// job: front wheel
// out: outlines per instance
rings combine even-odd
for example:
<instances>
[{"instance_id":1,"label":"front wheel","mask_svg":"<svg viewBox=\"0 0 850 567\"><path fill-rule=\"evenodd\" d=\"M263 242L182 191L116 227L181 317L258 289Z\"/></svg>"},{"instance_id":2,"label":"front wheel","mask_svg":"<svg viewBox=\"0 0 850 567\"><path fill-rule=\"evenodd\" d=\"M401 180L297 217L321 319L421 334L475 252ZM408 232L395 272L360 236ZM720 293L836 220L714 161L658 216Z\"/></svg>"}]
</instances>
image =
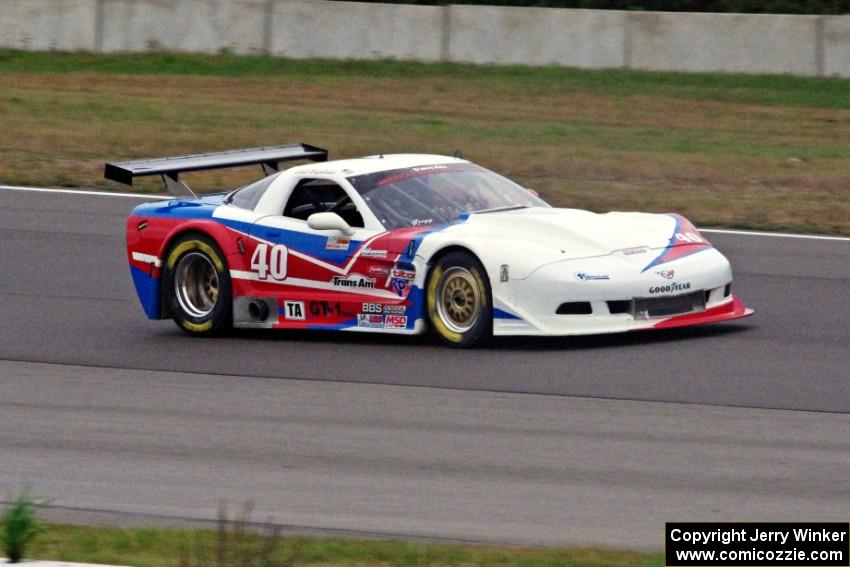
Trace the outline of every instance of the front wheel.
<instances>
[{"instance_id":1,"label":"front wheel","mask_svg":"<svg viewBox=\"0 0 850 567\"><path fill-rule=\"evenodd\" d=\"M440 258L430 272L427 285L427 308L431 327L441 340L451 346L463 348L481 346L488 343L492 336L492 311L489 287L486 272L480 262L468 253L460 252L452 252Z\"/></svg>"},{"instance_id":2,"label":"front wheel","mask_svg":"<svg viewBox=\"0 0 850 567\"><path fill-rule=\"evenodd\" d=\"M223 255L214 241L204 235L188 235L179 239L172 247L167 256L163 274L163 293L169 309L176 324L184 330L195 335L210 335L227 327L231 318L231 301L232 297L230 276Z\"/></svg>"}]
</instances>

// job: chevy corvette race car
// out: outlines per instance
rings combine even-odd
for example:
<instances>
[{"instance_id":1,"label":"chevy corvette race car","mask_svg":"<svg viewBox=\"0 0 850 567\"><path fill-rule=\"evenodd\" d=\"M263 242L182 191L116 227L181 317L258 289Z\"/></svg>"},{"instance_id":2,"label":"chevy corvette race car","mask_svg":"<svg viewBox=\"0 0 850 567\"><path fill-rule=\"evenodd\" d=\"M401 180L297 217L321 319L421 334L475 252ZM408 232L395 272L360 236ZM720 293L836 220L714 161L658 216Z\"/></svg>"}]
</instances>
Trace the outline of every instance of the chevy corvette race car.
<instances>
[{"instance_id":1,"label":"chevy corvette race car","mask_svg":"<svg viewBox=\"0 0 850 567\"><path fill-rule=\"evenodd\" d=\"M491 171L460 158L431 155L383 155L327 162L327 151L303 143L284 146L106 164L104 177L127 184L142 175L161 175L166 188L183 198L142 204L133 210L127 222L127 251L134 285L149 319L171 318L189 334L208 335L228 327L314 329L416 334L431 329L447 344L464 347L482 344L493 335L576 335L664 328L711 323L744 317L752 314L731 291L732 273L729 262L680 215L615 212L604 214L551 207L532 192ZM182 172L259 164L268 175L256 182L227 193L195 196L179 177ZM308 159L313 162L278 171L280 162Z\"/></svg>"}]
</instances>

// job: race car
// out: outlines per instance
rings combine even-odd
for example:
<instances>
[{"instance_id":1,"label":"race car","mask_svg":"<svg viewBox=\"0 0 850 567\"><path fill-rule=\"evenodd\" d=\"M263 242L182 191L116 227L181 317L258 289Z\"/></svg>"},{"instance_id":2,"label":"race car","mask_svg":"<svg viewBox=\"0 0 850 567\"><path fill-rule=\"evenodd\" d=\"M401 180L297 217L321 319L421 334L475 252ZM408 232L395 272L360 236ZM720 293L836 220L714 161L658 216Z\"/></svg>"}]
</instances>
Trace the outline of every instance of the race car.
<instances>
[{"instance_id":1,"label":"race car","mask_svg":"<svg viewBox=\"0 0 850 567\"><path fill-rule=\"evenodd\" d=\"M403 154L328 161L326 150L305 144L291 145L105 164L105 178L131 185L138 176L158 175L177 198L138 205L127 221L127 253L135 288L148 319L172 319L186 332L203 337L230 327L308 329L417 334L430 329L447 344L459 347L482 346L494 335L582 335L677 327L738 319L753 314L732 292L731 264L682 215L627 212L598 213L549 206L536 193L461 157ZM231 192L196 196L179 177L183 172L261 164L265 177ZM279 164L295 159L308 162L279 172Z\"/></svg>"}]
</instances>

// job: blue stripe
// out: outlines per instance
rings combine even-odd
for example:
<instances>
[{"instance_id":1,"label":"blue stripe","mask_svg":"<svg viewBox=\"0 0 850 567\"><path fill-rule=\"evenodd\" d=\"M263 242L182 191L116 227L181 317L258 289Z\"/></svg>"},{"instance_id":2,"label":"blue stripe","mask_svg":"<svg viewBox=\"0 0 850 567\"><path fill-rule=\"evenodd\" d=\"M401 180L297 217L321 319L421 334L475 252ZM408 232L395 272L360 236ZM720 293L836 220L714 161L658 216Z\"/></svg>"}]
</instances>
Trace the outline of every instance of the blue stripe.
<instances>
[{"instance_id":1,"label":"blue stripe","mask_svg":"<svg viewBox=\"0 0 850 567\"><path fill-rule=\"evenodd\" d=\"M418 234L411 239L413 246L412 253L407 256L408 248L405 249L405 253L407 261L412 261L413 257L415 256L425 237L431 234L439 232L449 227L457 224L461 224L467 221L469 217L468 212L460 215L458 219L450 223L436 225Z\"/></svg>"},{"instance_id":2,"label":"blue stripe","mask_svg":"<svg viewBox=\"0 0 850 567\"><path fill-rule=\"evenodd\" d=\"M674 227L673 232L669 240L667 245L656 258L651 261L641 272L642 273L663 262L660 261L663 256L667 253L669 249L675 245L675 236L677 232L679 232L681 221L680 217L671 215L670 216L675 219L676 223Z\"/></svg>"},{"instance_id":3,"label":"blue stripe","mask_svg":"<svg viewBox=\"0 0 850 567\"><path fill-rule=\"evenodd\" d=\"M269 227L248 222L213 217L215 210L223 204L223 196L210 199L198 200L180 200L170 201L164 205L160 202L141 204L134 209L133 214L142 216L166 218L180 218L200 220L210 220L237 231L270 241L274 244L284 244L289 248L309 255L340 267L344 267L361 245L363 241L351 240L346 250L327 249L328 236L281 228ZM277 236L272 236L268 233L277 233Z\"/></svg>"},{"instance_id":4,"label":"blue stripe","mask_svg":"<svg viewBox=\"0 0 850 567\"><path fill-rule=\"evenodd\" d=\"M338 330L345 329L357 326L357 319L353 318L340 323L332 324L315 324L309 325L305 328L312 330Z\"/></svg>"},{"instance_id":5,"label":"blue stripe","mask_svg":"<svg viewBox=\"0 0 850 567\"><path fill-rule=\"evenodd\" d=\"M520 317L502 309L494 308L493 311L493 315L494 319L518 320L522 320Z\"/></svg>"},{"instance_id":6,"label":"blue stripe","mask_svg":"<svg viewBox=\"0 0 850 567\"><path fill-rule=\"evenodd\" d=\"M146 315L150 319L159 319L161 310L160 289L160 280L151 276L135 266L131 265L131 273L135 288L143 309Z\"/></svg>"}]
</instances>

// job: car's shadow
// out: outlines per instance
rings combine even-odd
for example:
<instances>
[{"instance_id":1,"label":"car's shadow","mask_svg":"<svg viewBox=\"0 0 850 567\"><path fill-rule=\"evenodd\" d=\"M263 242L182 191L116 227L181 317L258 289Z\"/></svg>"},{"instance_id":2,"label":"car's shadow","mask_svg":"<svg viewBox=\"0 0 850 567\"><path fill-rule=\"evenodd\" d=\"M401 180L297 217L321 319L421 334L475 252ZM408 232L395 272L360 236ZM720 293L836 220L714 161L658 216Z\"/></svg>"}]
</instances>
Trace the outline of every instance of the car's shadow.
<instances>
[{"instance_id":1,"label":"car's shadow","mask_svg":"<svg viewBox=\"0 0 850 567\"><path fill-rule=\"evenodd\" d=\"M597 335L557 337L496 337L489 346L476 350L521 351L580 350L615 348L716 338L730 336L750 330L754 326L746 323L726 323L715 325ZM443 347L442 343L431 334L415 336L374 333L340 332L312 330L256 330L234 329L221 337L272 342L282 341L298 344L324 344L402 347Z\"/></svg>"}]
</instances>

